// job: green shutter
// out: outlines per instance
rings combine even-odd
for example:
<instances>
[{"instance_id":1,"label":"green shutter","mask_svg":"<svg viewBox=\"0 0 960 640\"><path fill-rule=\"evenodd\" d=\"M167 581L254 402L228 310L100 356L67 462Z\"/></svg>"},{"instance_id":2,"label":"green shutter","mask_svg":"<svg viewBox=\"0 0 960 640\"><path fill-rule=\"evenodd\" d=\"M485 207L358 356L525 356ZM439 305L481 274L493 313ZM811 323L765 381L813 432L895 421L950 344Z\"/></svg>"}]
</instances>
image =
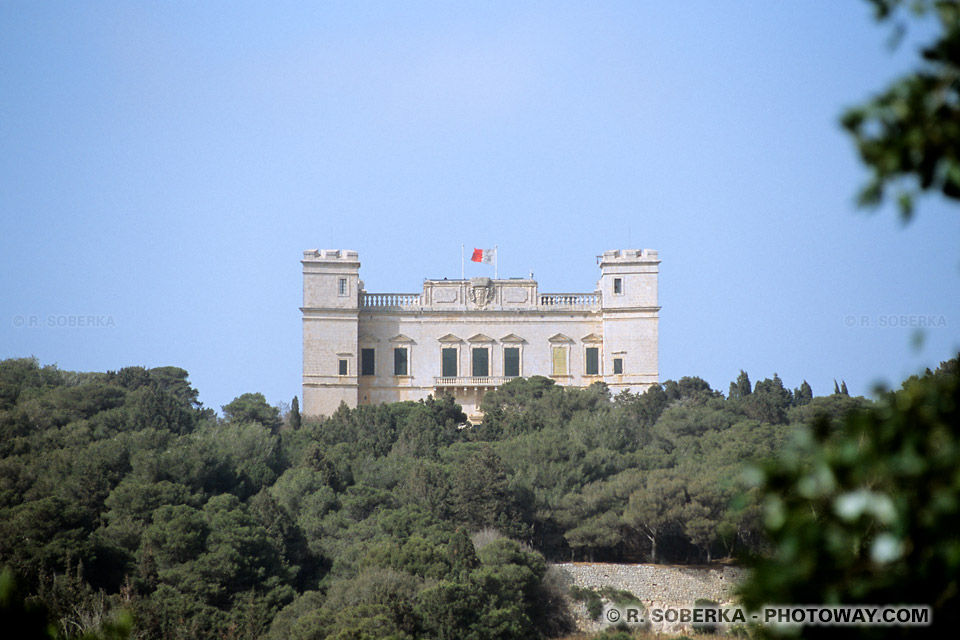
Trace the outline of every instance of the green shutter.
<instances>
[{"instance_id":1,"label":"green shutter","mask_svg":"<svg viewBox=\"0 0 960 640\"><path fill-rule=\"evenodd\" d=\"M371 376L375 375L375 350L371 348L365 348L361 350L361 375L366 376Z\"/></svg>"},{"instance_id":2,"label":"green shutter","mask_svg":"<svg viewBox=\"0 0 960 640\"><path fill-rule=\"evenodd\" d=\"M408 375L408 357L407 359L408 352L406 348L394 348L394 375L399 376L404 376Z\"/></svg>"},{"instance_id":3,"label":"green shutter","mask_svg":"<svg viewBox=\"0 0 960 640\"><path fill-rule=\"evenodd\" d=\"M458 375L457 356L458 349L454 348L442 348L442 377L455 377Z\"/></svg>"},{"instance_id":4,"label":"green shutter","mask_svg":"<svg viewBox=\"0 0 960 640\"><path fill-rule=\"evenodd\" d=\"M473 360L472 375L475 377L485 377L489 376L489 369L488 348L475 348L472 350L473 354Z\"/></svg>"},{"instance_id":5,"label":"green shutter","mask_svg":"<svg viewBox=\"0 0 960 640\"><path fill-rule=\"evenodd\" d=\"M613 374L623 374L623 362L622 358L615 358L613 361Z\"/></svg>"},{"instance_id":6,"label":"green shutter","mask_svg":"<svg viewBox=\"0 0 960 640\"><path fill-rule=\"evenodd\" d=\"M586 375L599 375L599 348L586 348Z\"/></svg>"},{"instance_id":7,"label":"green shutter","mask_svg":"<svg viewBox=\"0 0 960 640\"><path fill-rule=\"evenodd\" d=\"M509 377L518 377L520 374L520 348L504 348L504 376Z\"/></svg>"}]
</instances>

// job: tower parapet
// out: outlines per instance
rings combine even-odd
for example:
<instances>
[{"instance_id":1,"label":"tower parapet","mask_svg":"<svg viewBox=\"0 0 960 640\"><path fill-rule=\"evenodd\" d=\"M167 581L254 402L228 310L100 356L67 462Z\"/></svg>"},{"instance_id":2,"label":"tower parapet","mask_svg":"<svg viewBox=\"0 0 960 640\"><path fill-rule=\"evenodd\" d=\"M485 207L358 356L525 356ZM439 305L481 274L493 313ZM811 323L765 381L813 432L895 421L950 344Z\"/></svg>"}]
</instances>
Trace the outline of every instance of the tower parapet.
<instances>
[{"instance_id":1,"label":"tower parapet","mask_svg":"<svg viewBox=\"0 0 960 640\"><path fill-rule=\"evenodd\" d=\"M605 251L600 258L601 277L598 286L602 293L604 364L605 381L613 394L626 390L634 392L645 389L658 381L658 334L659 318L658 291L659 259L657 250L617 250Z\"/></svg>"},{"instance_id":2,"label":"tower parapet","mask_svg":"<svg viewBox=\"0 0 960 640\"><path fill-rule=\"evenodd\" d=\"M615 250L605 251L600 258L601 278L598 286L603 293L603 309L627 309L654 308L658 306L658 275L660 262L657 251L648 249L642 250Z\"/></svg>"},{"instance_id":3,"label":"tower parapet","mask_svg":"<svg viewBox=\"0 0 960 640\"><path fill-rule=\"evenodd\" d=\"M359 303L359 270L360 264L357 252L348 250L309 250L303 252L303 282L304 292L303 303L305 308L356 309Z\"/></svg>"},{"instance_id":4,"label":"tower parapet","mask_svg":"<svg viewBox=\"0 0 960 640\"><path fill-rule=\"evenodd\" d=\"M310 250L303 252L303 305L301 309L303 322L303 405L305 415L330 414L342 401L352 408L357 405L359 303L360 299L359 260L357 252L348 250Z\"/></svg>"}]
</instances>

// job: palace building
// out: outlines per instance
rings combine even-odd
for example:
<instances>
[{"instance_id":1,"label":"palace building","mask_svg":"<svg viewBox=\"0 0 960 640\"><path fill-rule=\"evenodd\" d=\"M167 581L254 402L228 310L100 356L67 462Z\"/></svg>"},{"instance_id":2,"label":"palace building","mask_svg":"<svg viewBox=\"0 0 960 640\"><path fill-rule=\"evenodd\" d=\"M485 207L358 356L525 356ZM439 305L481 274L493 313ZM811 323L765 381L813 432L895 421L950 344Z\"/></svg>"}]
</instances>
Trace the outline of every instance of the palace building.
<instances>
[{"instance_id":1,"label":"palace building","mask_svg":"<svg viewBox=\"0 0 960 640\"><path fill-rule=\"evenodd\" d=\"M339 407L422 399L430 395L451 394L474 422L481 419L479 408L483 394L516 377L545 376L564 386L586 387L599 380L607 384L614 395L624 390L640 393L658 381L658 254L653 250L608 250L598 257L600 276L595 291L587 293L540 293L536 280L523 278L495 279L425 280L420 293L369 293L359 275L360 263L357 251L305 250L303 257L303 366L302 413L309 416L330 415Z\"/></svg>"}]
</instances>

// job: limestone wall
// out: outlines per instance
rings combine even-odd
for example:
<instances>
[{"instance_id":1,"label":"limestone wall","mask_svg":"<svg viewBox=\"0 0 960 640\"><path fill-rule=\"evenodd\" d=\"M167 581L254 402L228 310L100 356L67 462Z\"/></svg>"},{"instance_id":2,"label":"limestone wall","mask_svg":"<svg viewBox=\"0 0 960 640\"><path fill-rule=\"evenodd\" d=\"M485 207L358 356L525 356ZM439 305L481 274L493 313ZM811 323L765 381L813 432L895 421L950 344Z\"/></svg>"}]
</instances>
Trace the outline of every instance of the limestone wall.
<instances>
[{"instance_id":1,"label":"limestone wall","mask_svg":"<svg viewBox=\"0 0 960 640\"><path fill-rule=\"evenodd\" d=\"M563 563L554 565L567 587L574 587L598 589L605 587L628 591L641 600L648 611L655 608L692 606L697 599L707 599L723 604L731 604L734 600L734 592L738 584L745 578L746 569L730 566L716 567L639 564ZM576 604L573 608L582 631L595 631L605 628L608 624L604 619L594 622L587 617L585 606Z\"/></svg>"}]
</instances>

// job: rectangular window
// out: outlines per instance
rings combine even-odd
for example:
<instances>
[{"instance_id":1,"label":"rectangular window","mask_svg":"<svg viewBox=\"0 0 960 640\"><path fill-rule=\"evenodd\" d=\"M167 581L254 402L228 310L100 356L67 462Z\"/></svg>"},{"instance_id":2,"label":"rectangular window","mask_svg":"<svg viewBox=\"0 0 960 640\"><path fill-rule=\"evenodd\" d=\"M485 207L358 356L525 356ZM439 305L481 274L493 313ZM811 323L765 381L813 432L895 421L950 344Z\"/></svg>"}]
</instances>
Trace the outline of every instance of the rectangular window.
<instances>
[{"instance_id":1,"label":"rectangular window","mask_svg":"<svg viewBox=\"0 0 960 640\"><path fill-rule=\"evenodd\" d=\"M599 349L595 347L586 348L586 375L599 375Z\"/></svg>"},{"instance_id":2,"label":"rectangular window","mask_svg":"<svg viewBox=\"0 0 960 640\"><path fill-rule=\"evenodd\" d=\"M567 375L567 349L564 347L553 347L552 370L552 375L558 376Z\"/></svg>"},{"instance_id":3,"label":"rectangular window","mask_svg":"<svg viewBox=\"0 0 960 640\"><path fill-rule=\"evenodd\" d=\"M485 377L489 376L489 352L487 348L475 348L471 350L473 355L472 374L475 377Z\"/></svg>"},{"instance_id":4,"label":"rectangular window","mask_svg":"<svg viewBox=\"0 0 960 640\"><path fill-rule=\"evenodd\" d=\"M622 358L613 358L613 374L623 374L623 362Z\"/></svg>"},{"instance_id":5,"label":"rectangular window","mask_svg":"<svg viewBox=\"0 0 960 640\"><path fill-rule=\"evenodd\" d=\"M347 296L347 278L339 278L338 287L338 296Z\"/></svg>"},{"instance_id":6,"label":"rectangular window","mask_svg":"<svg viewBox=\"0 0 960 640\"><path fill-rule=\"evenodd\" d=\"M361 376L371 376L375 375L375 350L372 348L361 349Z\"/></svg>"},{"instance_id":7,"label":"rectangular window","mask_svg":"<svg viewBox=\"0 0 960 640\"><path fill-rule=\"evenodd\" d=\"M623 287L622 278L614 278L613 283L613 289L614 294L623 294Z\"/></svg>"},{"instance_id":8,"label":"rectangular window","mask_svg":"<svg viewBox=\"0 0 960 640\"><path fill-rule=\"evenodd\" d=\"M400 347L394 349L394 376L404 376L408 375L408 348Z\"/></svg>"},{"instance_id":9,"label":"rectangular window","mask_svg":"<svg viewBox=\"0 0 960 640\"><path fill-rule=\"evenodd\" d=\"M515 347L504 349L504 377L518 377L520 374L520 349Z\"/></svg>"},{"instance_id":10,"label":"rectangular window","mask_svg":"<svg viewBox=\"0 0 960 640\"><path fill-rule=\"evenodd\" d=\"M344 376L348 375L348 361L345 359L339 359L338 364L339 375Z\"/></svg>"},{"instance_id":11,"label":"rectangular window","mask_svg":"<svg viewBox=\"0 0 960 640\"><path fill-rule=\"evenodd\" d=\"M441 373L442 377L456 377L458 374L458 349L454 348L442 348L442 369Z\"/></svg>"}]
</instances>

